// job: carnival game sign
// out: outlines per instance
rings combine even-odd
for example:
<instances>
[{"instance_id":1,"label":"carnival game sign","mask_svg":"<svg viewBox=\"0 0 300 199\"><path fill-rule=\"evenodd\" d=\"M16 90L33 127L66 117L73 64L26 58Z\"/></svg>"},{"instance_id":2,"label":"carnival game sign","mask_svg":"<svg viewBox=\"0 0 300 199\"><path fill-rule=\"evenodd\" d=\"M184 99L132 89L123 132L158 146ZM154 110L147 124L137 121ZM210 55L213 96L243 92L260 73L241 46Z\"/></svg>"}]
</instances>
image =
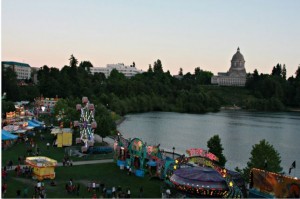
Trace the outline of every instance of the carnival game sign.
<instances>
[{"instance_id":1,"label":"carnival game sign","mask_svg":"<svg viewBox=\"0 0 300 199\"><path fill-rule=\"evenodd\" d=\"M219 161L219 158L213 154L209 152L208 151L201 148L192 148L185 151L187 152L187 153L190 157L199 156L207 158L213 161Z\"/></svg>"},{"instance_id":2,"label":"carnival game sign","mask_svg":"<svg viewBox=\"0 0 300 199\"><path fill-rule=\"evenodd\" d=\"M252 191L259 192L261 193L270 195L276 198L299 198L300 196L300 179L295 178L288 176L282 175L277 173L269 172L264 170L253 168L250 173L250 188Z\"/></svg>"}]
</instances>

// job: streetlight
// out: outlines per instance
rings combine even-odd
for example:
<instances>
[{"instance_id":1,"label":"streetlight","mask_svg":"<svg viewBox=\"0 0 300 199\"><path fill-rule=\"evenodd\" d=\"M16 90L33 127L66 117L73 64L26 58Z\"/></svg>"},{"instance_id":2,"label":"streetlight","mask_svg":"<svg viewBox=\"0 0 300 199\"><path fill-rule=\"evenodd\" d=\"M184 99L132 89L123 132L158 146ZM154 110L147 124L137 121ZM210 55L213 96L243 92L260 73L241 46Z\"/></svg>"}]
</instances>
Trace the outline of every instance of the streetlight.
<instances>
[{"instance_id":1,"label":"streetlight","mask_svg":"<svg viewBox=\"0 0 300 199\"><path fill-rule=\"evenodd\" d=\"M173 148L173 160L174 158L175 147L173 146L172 150Z\"/></svg>"}]
</instances>

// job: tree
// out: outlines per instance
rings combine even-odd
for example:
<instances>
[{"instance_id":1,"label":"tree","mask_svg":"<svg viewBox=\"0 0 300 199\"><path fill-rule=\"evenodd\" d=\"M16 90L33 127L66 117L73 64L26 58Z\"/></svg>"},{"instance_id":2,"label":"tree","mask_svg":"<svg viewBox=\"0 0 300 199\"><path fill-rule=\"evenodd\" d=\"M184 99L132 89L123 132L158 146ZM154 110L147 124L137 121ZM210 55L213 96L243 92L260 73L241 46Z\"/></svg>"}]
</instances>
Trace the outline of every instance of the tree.
<instances>
[{"instance_id":1,"label":"tree","mask_svg":"<svg viewBox=\"0 0 300 199\"><path fill-rule=\"evenodd\" d=\"M223 156L223 152L224 148L222 147L221 140L219 136L220 135L215 135L209 139L207 143L207 147L210 149L208 151L212 153L218 157L219 159L219 165L221 166L225 166L227 160L226 159L224 155Z\"/></svg>"},{"instance_id":2,"label":"tree","mask_svg":"<svg viewBox=\"0 0 300 199\"><path fill-rule=\"evenodd\" d=\"M90 68L93 67L92 63L89 61L84 61L80 63L79 66L80 67L84 68L86 71L90 71Z\"/></svg>"},{"instance_id":3,"label":"tree","mask_svg":"<svg viewBox=\"0 0 300 199\"><path fill-rule=\"evenodd\" d=\"M153 72L151 64L149 64L149 67L147 72L150 73L152 73Z\"/></svg>"},{"instance_id":4,"label":"tree","mask_svg":"<svg viewBox=\"0 0 300 199\"><path fill-rule=\"evenodd\" d=\"M248 162L247 163L247 167L243 169L243 174L246 180L247 179L249 178L250 170L253 168L263 169L272 172L278 173L282 172L282 167L280 166L281 160L279 153L275 150L273 146L264 139L259 142L260 143L253 146L252 145L251 157L250 157Z\"/></svg>"},{"instance_id":5,"label":"tree","mask_svg":"<svg viewBox=\"0 0 300 199\"><path fill-rule=\"evenodd\" d=\"M286 73L287 73L285 64L284 63L281 75L284 80L286 80Z\"/></svg>"},{"instance_id":6,"label":"tree","mask_svg":"<svg viewBox=\"0 0 300 199\"><path fill-rule=\"evenodd\" d=\"M98 134L102 139L102 143L104 138L111 134L112 131L116 130L116 126L111 116L111 114L103 105L99 104L97 104L95 108L96 108L95 121L96 119L97 125L98 126L95 130L95 134Z\"/></svg>"},{"instance_id":7,"label":"tree","mask_svg":"<svg viewBox=\"0 0 300 199\"><path fill-rule=\"evenodd\" d=\"M14 72L12 68L8 67L9 68L6 68L2 66L2 95L5 91L6 92L7 98L7 100L15 101L19 100L20 96L20 90L18 86L17 85L17 76L15 72Z\"/></svg>"},{"instance_id":8,"label":"tree","mask_svg":"<svg viewBox=\"0 0 300 199\"><path fill-rule=\"evenodd\" d=\"M183 69L181 67L178 74L179 76L183 76Z\"/></svg>"},{"instance_id":9,"label":"tree","mask_svg":"<svg viewBox=\"0 0 300 199\"><path fill-rule=\"evenodd\" d=\"M153 69L154 67L154 72L157 73L163 73L163 70L161 60L158 59L155 63L154 61L154 66Z\"/></svg>"},{"instance_id":10,"label":"tree","mask_svg":"<svg viewBox=\"0 0 300 199\"><path fill-rule=\"evenodd\" d=\"M77 67L78 61L73 55L74 54L72 54L69 60L70 60L70 67L75 68Z\"/></svg>"},{"instance_id":11,"label":"tree","mask_svg":"<svg viewBox=\"0 0 300 199\"><path fill-rule=\"evenodd\" d=\"M276 76L281 77L282 72L282 68L281 64L278 63L277 65L273 67L272 72L272 76Z\"/></svg>"},{"instance_id":12,"label":"tree","mask_svg":"<svg viewBox=\"0 0 300 199\"><path fill-rule=\"evenodd\" d=\"M298 68L295 73L296 77L296 79L300 79L300 63L298 67Z\"/></svg>"}]
</instances>

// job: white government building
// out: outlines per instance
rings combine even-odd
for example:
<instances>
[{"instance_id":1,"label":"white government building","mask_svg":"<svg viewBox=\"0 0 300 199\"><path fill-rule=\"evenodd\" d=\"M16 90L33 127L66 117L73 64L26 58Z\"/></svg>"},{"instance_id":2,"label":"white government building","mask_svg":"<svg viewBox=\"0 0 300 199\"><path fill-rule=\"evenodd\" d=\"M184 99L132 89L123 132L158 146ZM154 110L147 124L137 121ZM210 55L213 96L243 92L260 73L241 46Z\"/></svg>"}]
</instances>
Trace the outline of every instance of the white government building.
<instances>
[{"instance_id":1,"label":"white government building","mask_svg":"<svg viewBox=\"0 0 300 199\"><path fill-rule=\"evenodd\" d=\"M142 70L138 70L135 66L127 66L123 64L125 63L120 63L116 64L107 64L107 66L105 67L92 67L90 68L90 72L94 75L96 73L102 73L106 76L104 77L108 77L113 69L115 69L119 72L124 74L125 76L125 77L129 78L135 76L137 74L143 73L143 71Z\"/></svg>"},{"instance_id":2,"label":"white government building","mask_svg":"<svg viewBox=\"0 0 300 199\"><path fill-rule=\"evenodd\" d=\"M30 79L31 77L31 68L29 64L17 62L9 61L3 61L2 64L4 68L6 68L11 67L15 72L17 75L17 79L20 80Z\"/></svg>"},{"instance_id":3,"label":"white government building","mask_svg":"<svg viewBox=\"0 0 300 199\"><path fill-rule=\"evenodd\" d=\"M245 86L246 80L246 76L245 63L244 56L240 53L240 49L238 48L236 53L233 56L231 62L231 66L228 72L218 73L218 75L211 78L211 83L223 86Z\"/></svg>"}]
</instances>

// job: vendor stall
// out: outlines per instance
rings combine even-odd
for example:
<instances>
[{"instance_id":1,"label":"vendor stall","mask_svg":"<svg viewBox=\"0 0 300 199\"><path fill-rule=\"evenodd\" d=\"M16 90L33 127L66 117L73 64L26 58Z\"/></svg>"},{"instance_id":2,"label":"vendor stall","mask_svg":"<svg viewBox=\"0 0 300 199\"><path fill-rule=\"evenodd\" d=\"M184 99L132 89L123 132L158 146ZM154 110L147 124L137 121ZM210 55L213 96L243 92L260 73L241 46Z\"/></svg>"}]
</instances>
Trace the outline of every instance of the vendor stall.
<instances>
[{"instance_id":1,"label":"vendor stall","mask_svg":"<svg viewBox=\"0 0 300 199\"><path fill-rule=\"evenodd\" d=\"M59 147L68 146L72 146L72 140L73 130L69 128L54 128L51 130L51 134L55 135L57 137L55 143L56 146Z\"/></svg>"},{"instance_id":2,"label":"vendor stall","mask_svg":"<svg viewBox=\"0 0 300 199\"><path fill-rule=\"evenodd\" d=\"M25 161L26 164L32 167L33 167L33 176L37 178L38 180L49 179L54 179L55 177L55 172L54 170L57 165L57 161L49 158L47 157L39 156L35 156L37 157L27 157Z\"/></svg>"}]
</instances>

